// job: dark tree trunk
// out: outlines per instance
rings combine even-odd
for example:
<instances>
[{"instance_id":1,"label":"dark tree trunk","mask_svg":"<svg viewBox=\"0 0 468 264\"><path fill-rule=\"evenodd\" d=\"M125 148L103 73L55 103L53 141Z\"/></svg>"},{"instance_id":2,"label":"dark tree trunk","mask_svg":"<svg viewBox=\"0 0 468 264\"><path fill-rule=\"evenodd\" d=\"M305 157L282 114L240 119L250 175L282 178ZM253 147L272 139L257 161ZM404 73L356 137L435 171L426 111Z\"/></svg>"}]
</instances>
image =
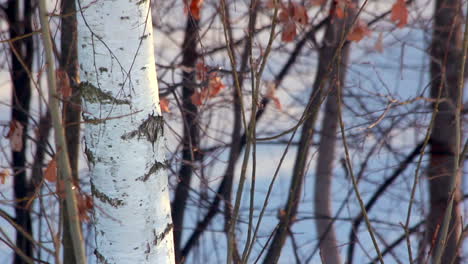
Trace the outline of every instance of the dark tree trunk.
<instances>
[{"instance_id":1,"label":"dark tree trunk","mask_svg":"<svg viewBox=\"0 0 468 264\"><path fill-rule=\"evenodd\" d=\"M78 180L79 180L78 169L80 138L80 126L81 104L81 99L78 88L79 74L78 65L77 40L76 1L62 1L61 12L62 16L61 31L61 41L60 68L67 73L70 80L72 94L70 98L66 99L63 103L63 118L65 126L65 133L69 160L74 184L79 187ZM62 238L63 250L63 263L68 263L72 264L76 263L76 259L71 238L66 202L62 199L61 204L63 223L63 234Z\"/></svg>"},{"instance_id":2,"label":"dark tree trunk","mask_svg":"<svg viewBox=\"0 0 468 264\"><path fill-rule=\"evenodd\" d=\"M178 177L179 182L176 187L174 199L172 205L172 216L174 227L174 237L176 260L178 264L182 259L181 250L181 244L184 216L186 208L192 176L194 171L194 164L200 155L199 150L199 130L197 124L197 119L198 111L197 106L192 103L191 97L195 91L195 71L191 72L184 71L182 77L183 78L182 97L183 140L182 161ZM189 68L195 68L198 56L197 52L198 28L199 21L188 15L183 46L183 54L182 65Z\"/></svg>"},{"instance_id":3,"label":"dark tree trunk","mask_svg":"<svg viewBox=\"0 0 468 264\"><path fill-rule=\"evenodd\" d=\"M325 106L324 117L322 123L320 140L318 149L317 164L315 176L314 203L315 214L317 218L315 222L320 246L321 254L325 263L342 263L338 247L333 220L332 203L332 198L333 164L335 160L335 148L337 140L337 132L339 116L338 94L342 94L344 86L345 79L350 47L347 45L342 48L341 53L337 62L332 69L326 82L326 90L331 89ZM325 39L326 47L333 53L323 52L331 56L338 50L341 38L345 29L346 22L349 25L355 17L349 13L345 21L336 21L328 27L333 27L334 36L333 40L329 39ZM331 61L333 58L324 56L323 59Z\"/></svg>"},{"instance_id":4,"label":"dark tree trunk","mask_svg":"<svg viewBox=\"0 0 468 264\"><path fill-rule=\"evenodd\" d=\"M436 116L430 140L430 161L428 173L429 179L430 210L427 222L428 234L428 244L437 237L436 231L442 223L447 205L451 195L450 190L450 179L454 172L454 155L456 147L456 129L454 120L455 116L455 108L458 97L460 96L457 85L461 61L461 24L462 16L460 0L437 0L434 15L434 28L430 50L431 60L431 97L435 99L440 95L443 100L435 112ZM458 187L454 195L454 204L446 244L445 252L442 256L442 263L450 263L454 257L456 262L460 264L460 253L457 247L457 242L460 237L462 227L460 222L461 212L459 207L461 196L461 174L457 174Z\"/></svg>"},{"instance_id":5,"label":"dark tree trunk","mask_svg":"<svg viewBox=\"0 0 468 264\"><path fill-rule=\"evenodd\" d=\"M26 208L31 194L31 185L27 178L26 167L26 137L28 125L31 91L30 79L28 73L30 72L33 58L33 42L32 37L28 37L12 42L10 46L11 50L11 77L13 85L12 94L12 108L11 119L20 122L23 126L23 148L19 151L12 151L12 165L14 173L14 189L15 201L16 223L28 233L32 235L30 208ZM6 12L8 17L10 38L21 36L32 32L31 17L32 19L32 9L30 1L25 1L13 0L9 0ZM32 244L21 232L17 232L16 237L16 247L29 257L33 257L33 249ZM17 254L15 254L14 263L19 264L25 263L23 259Z\"/></svg>"}]
</instances>

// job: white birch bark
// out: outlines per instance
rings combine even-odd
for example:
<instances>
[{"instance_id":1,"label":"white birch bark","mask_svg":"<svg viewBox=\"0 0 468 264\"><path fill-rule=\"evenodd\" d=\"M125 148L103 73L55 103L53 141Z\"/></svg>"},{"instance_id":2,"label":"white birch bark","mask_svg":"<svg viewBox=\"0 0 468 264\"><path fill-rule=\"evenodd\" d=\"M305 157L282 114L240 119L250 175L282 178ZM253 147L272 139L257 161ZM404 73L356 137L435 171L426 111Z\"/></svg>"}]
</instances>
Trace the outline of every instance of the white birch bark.
<instances>
[{"instance_id":1,"label":"white birch bark","mask_svg":"<svg viewBox=\"0 0 468 264\"><path fill-rule=\"evenodd\" d=\"M83 117L86 122L86 152L91 170L91 185L95 206L94 219L95 223L96 249L95 253L98 263L174 263L172 225L166 172L164 164L163 137L163 123L159 105L158 88L153 48L152 24L149 0L77 0L78 14L78 43L81 77L80 91L83 97Z\"/></svg>"}]
</instances>

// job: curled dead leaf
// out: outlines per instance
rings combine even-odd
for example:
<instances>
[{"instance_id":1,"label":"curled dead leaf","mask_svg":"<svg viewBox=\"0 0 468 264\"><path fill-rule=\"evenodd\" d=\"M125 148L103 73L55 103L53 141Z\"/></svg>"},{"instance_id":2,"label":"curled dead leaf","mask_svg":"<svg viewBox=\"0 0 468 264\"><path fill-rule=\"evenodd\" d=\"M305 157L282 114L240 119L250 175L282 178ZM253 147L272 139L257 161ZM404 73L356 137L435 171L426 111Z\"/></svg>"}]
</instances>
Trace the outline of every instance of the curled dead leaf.
<instances>
[{"instance_id":1,"label":"curled dead leaf","mask_svg":"<svg viewBox=\"0 0 468 264\"><path fill-rule=\"evenodd\" d=\"M206 98L206 94L203 92L196 91L192 94L191 99L191 100L194 105L198 106L202 105L204 101Z\"/></svg>"},{"instance_id":2,"label":"curled dead leaf","mask_svg":"<svg viewBox=\"0 0 468 264\"><path fill-rule=\"evenodd\" d=\"M55 157L51 160L50 160L46 168L44 173L44 177L47 181L52 182L56 182L57 180L57 166Z\"/></svg>"},{"instance_id":3,"label":"curled dead leaf","mask_svg":"<svg viewBox=\"0 0 468 264\"><path fill-rule=\"evenodd\" d=\"M283 8L280 12L278 16L278 21L284 23L288 22L289 20L289 9L285 8Z\"/></svg>"},{"instance_id":4,"label":"curled dead leaf","mask_svg":"<svg viewBox=\"0 0 468 264\"><path fill-rule=\"evenodd\" d=\"M358 20L356 24L354 26L351 32L348 34L347 39L350 41L358 42L362 40L365 37L370 35L371 33L366 23L360 20Z\"/></svg>"},{"instance_id":5,"label":"curled dead leaf","mask_svg":"<svg viewBox=\"0 0 468 264\"><path fill-rule=\"evenodd\" d=\"M194 19L199 20L200 18L201 9L203 2L203 0L191 0L189 4L188 1L190 0L185 0L185 12L190 14Z\"/></svg>"},{"instance_id":6,"label":"curled dead leaf","mask_svg":"<svg viewBox=\"0 0 468 264\"><path fill-rule=\"evenodd\" d=\"M408 22L408 11L405 0L397 0L393 6L392 5L391 16L391 20L396 23L397 23L397 27L401 28L405 26Z\"/></svg>"},{"instance_id":7,"label":"curled dead leaf","mask_svg":"<svg viewBox=\"0 0 468 264\"><path fill-rule=\"evenodd\" d=\"M9 139L11 148L12 148L12 151L17 152L21 152L23 148L23 139L24 127L20 122L16 120L12 120L10 123L10 128L7 137Z\"/></svg>"},{"instance_id":8,"label":"curled dead leaf","mask_svg":"<svg viewBox=\"0 0 468 264\"><path fill-rule=\"evenodd\" d=\"M290 21L286 23L285 23L283 27L282 37L282 41L286 42L290 42L294 40L297 34L296 30L296 26L294 22Z\"/></svg>"},{"instance_id":9,"label":"curled dead leaf","mask_svg":"<svg viewBox=\"0 0 468 264\"><path fill-rule=\"evenodd\" d=\"M293 9L292 19L296 22L303 25L307 25L308 23L308 16L307 11L305 7L296 3L292 3L289 5L292 5Z\"/></svg>"},{"instance_id":10,"label":"curled dead leaf","mask_svg":"<svg viewBox=\"0 0 468 264\"><path fill-rule=\"evenodd\" d=\"M356 3L353 2L349 0L334 0L334 2L330 11L330 13L331 15L340 19L342 19L346 17L348 12L346 11L349 9L356 9Z\"/></svg>"},{"instance_id":11,"label":"curled dead leaf","mask_svg":"<svg viewBox=\"0 0 468 264\"><path fill-rule=\"evenodd\" d=\"M92 211L92 210L94 206L93 201L91 196L86 194L81 194L78 192L76 192L77 205L78 209L79 218L81 222L88 222L90 219L88 212Z\"/></svg>"},{"instance_id":12,"label":"curled dead leaf","mask_svg":"<svg viewBox=\"0 0 468 264\"><path fill-rule=\"evenodd\" d=\"M169 104L169 100L165 97L160 97L160 107L162 112L170 113Z\"/></svg>"},{"instance_id":13,"label":"curled dead leaf","mask_svg":"<svg viewBox=\"0 0 468 264\"><path fill-rule=\"evenodd\" d=\"M208 85L208 89L209 93L208 92L209 97L213 97L219 94L220 91L225 88L225 86L220 77L215 75L211 77Z\"/></svg>"}]
</instances>

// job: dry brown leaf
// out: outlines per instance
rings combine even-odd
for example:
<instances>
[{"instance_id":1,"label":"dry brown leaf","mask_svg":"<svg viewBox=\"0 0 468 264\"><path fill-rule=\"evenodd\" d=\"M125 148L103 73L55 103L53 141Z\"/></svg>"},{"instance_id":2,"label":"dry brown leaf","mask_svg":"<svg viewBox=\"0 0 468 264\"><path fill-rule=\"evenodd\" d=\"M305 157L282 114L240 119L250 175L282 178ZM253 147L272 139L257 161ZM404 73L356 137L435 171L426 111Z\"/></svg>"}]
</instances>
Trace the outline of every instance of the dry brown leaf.
<instances>
[{"instance_id":1,"label":"dry brown leaf","mask_svg":"<svg viewBox=\"0 0 468 264\"><path fill-rule=\"evenodd\" d=\"M225 86L220 77L215 75L211 77L208 85L209 97L213 97L219 94L220 91L225 88Z\"/></svg>"},{"instance_id":2,"label":"dry brown leaf","mask_svg":"<svg viewBox=\"0 0 468 264\"><path fill-rule=\"evenodd\" d=\"M397 0L393 6L392 5L391 16L391 20L397 23L397 27L401 28L405 26L408 22L408 11L405 0Z\"/></svg>"},{"instance_id":3,"label":"dry brown leaf","mask_svg":"<svg viewBox=\"0 0 468 264\"><path fill-rule=\"evenodd\" d=\"M160 103L161 111L163 112L170 113L169 104L169 100L165 97L160 97Z\"/></svg>"},{"instance_id":4,"label":"dry brown leaf","mask_svg":"<svg viewBox=\"0 0 468 264\"><path fill-rule=\"evenodd\" d=\"M308 16L306 8L303 6L295 3L291 3L293 10L292 19L298 23L303 25L307 25L308 23Z\"/></svg>"},{"instance_id":5,"label":"dry brown leaf","mask_svg":"<svg viewBox=\"0 0 468 264\"><path fill-rule=\"evenodd\" d=\"M282 8L282 9L279 14L278 17L278 21L283 23L287 23L289 20L290 15L289 14L289 9L285 8Z\"/></svg>"},{"instance_id":6,"label":"dry brown leaf","mask_svg":"<svg viewBox=\"0 0 468 264\"><path fill-rule=\"evenodd\" d=\"M342 19L346 17L348 12L345 12L349 9L356 9L357 4L349 0L334 0L334 4L331 9L330 12L331 15L336 17L340 19Z\"/></svg>"},{"instance_id":7,"label":"dry brown leaf","mask_svg":"<svg viewBox=\"0 0 468 264\"><path fill-rule=\"evenodd\" d=\"M194 19L199 20L200 18L201 9L203 2L203 0L191 0L190 4L188 8L188 9L190 13Z\"/></svg>"},{"instance_id":8,"label":"dry brown leaf","mask_svg":"<svg viewBox=\"0 0 468 264\"><path fill-rule=\"evenodd\" d=\"M46 168L44 173L44 177L47 181L52 182L56 182L57 180L57 166L55 156L49 163Z\"/></svg>"},{"instance_id":9,"label":"dry brown leaf","mask_svg":"<svg viewBox=\"0 0 468 264\"><path fill-rule=\"evenodd\" d=\"M362 20L358 20L356 24L353 28L351 32L348 34L347 39L350 41L358 42L364 38L365 37L370 35L372 33L371 32L368 28L366 23L361 21Z\"/></svg>"},{"instance_id":10,"label":"dry brown leaf","mask_svg":"<svg viewBox=\"0 0 468 264\"><path fill-rule=\"evenodd\" d=\"M296 30L296 26L294 22L290 21L290 22L285 23L283 27L282 37L282 41L286 42L290 42L294 40L297 34Z\"/></svg>"},{"instance_id":11,"label":"dry brown leaf","mask_svg":"<svg viewBox=\"0 0 468 264\"><path fill-rule=\"evenodd\" d=\"M199 91L195 91L192 95L191 98L191 102L195 105L199 106L203 104L203 100L202 95Z\"/></svg>"},{"instance_id":12,"label":"dry brown leaf","mask_svg":"<svg viewBox=\"0 0 468 264\"><path fill-rule=\"evenodd\" d=\"M78 192L76 192L77 204L80 222L88 222L90 219L88 212L92 210L94 206L93 202L92 197L86 194L81 194Z\"/></svg>"},{"instance_id":13,"label":"dry brown leaf","mask_svg":"<svg viewBox=\"0 0 468 264\"><path fill-rule=\"evenodd\" d=\"M12 149L12 151L17 152L21 152L23 148L23 139L24 127L20 122L16 120L12 120L10 123L10 129L7 135L7 137L10 141L10 145Z\"/></svg>"}]
</instances>

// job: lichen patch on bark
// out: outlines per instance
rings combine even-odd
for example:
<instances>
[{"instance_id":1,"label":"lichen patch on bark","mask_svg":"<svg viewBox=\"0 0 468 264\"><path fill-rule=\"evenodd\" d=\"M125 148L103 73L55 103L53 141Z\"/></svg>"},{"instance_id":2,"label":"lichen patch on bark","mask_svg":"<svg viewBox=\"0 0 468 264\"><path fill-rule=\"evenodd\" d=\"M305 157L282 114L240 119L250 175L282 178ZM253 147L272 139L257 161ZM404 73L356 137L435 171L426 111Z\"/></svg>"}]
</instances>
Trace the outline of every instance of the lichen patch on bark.
<instances>
[{"instance_id":1,"label":"lichen patch on bark","mask_svg":"<svg viewBox=\"0 0 468 264\"><path fill-rule=\"evenodd\" d=\"M94 253L98 261L98 263L103 264L109 264L109 263L103 255L96 249L95 248Z\"/></svg>"},{"instance_id":2,"label":"lichen patch on bark","mask_svg":"<svg viewBox=\"0 0 468 264\"><path fill-rule=\"evenodd\" d=\"M156 231L157 230L153 229L153 233L154 237L153 244L155 246L160 242L164 240L166 236L170 233L173 227L173 225L172 223L168 223L166 227L163 232L158 235L157 236Z\"/></svg>"},{"instance_id":3,"label":"lichen patch on bark","mask_svg":"<svg viewBox=\"0 0 468 264\"><path fill-rule=\"evenodd\" d=\"M158 138L158 136L162 136L163 134L163 117L161 116L156 116L152 114L148 115L147 119L143 121L143 123L139 126L138 131L139 129L140 135L144 135L147 140L152 143L152 144L154 148L154 144Z\"/></svg>"},{"instance_id":4,"label":"lichen patch on bark","mask_svg":"<svg viewBox=\"0 0 468 264\"><path fill-rule=\"evenodd\" d=\"M130 132L126 133L121 136L121 139L128 140L133 138L138 135L139 139L143 137L147 139L153 146L153 149L155 143L159 136L163 136L163 125L164 121L162 116L156 116L153 114L149 114L147 118L141 123L137 130L134 130Z\"/></svg>"},{"instance_id":5,"label":"lichen patch on bark","mask_svg":"<svg viewBox=\"0 0 468 264\"><path fill-rule=\"evenodd\" d=\"M91 150L85 145L85 151L84 151L87 158L88 163L93 165L92 166L96 165L95 164L95 159L93 154Z\"/></svg>"},{"instance_id":6,"label":"lichen patch on bark","mask_svg":"<svg viewBox=\"0 0 468 264\"><path fill-rule=\"evenodd\" d=\"M163 169L167 167L164 163L156 161L150 168L143 176L137 178L136 181L141 181L146 182L152 174L156 173L159 169Z\"/></svg>"},{"instance_id":7,"label":"lichen patch on bark","mask_svg":"<svg viewBox=\"0 0 468 264\"><path fill-rule=\"evenodd\" d=\"M109 92L105 92L100 89L92 84L88 82L81 82L79 86L79 90L81 95L84 100L91 103L114 104L125 104L129 105L131 101L124 99L118 99L112 96L113 95ZM105 69L106 72L108 70L107 69L101 67L100 70Z\"/></svg>"},{"instance_id":8,"label":"lichen patch on bark","mask_svg":"<svg viewBox=\"0 0 468 264\"><path fill-rule=\"evenodd\" d=\"M111 198L97 189L93 183L91 181L91 191L94 197L98 198L98 199L104 203L106 203L116 208L117 208L126 204L125 203L123 200L116 198Z\"/></svg>"}]
</instances>

